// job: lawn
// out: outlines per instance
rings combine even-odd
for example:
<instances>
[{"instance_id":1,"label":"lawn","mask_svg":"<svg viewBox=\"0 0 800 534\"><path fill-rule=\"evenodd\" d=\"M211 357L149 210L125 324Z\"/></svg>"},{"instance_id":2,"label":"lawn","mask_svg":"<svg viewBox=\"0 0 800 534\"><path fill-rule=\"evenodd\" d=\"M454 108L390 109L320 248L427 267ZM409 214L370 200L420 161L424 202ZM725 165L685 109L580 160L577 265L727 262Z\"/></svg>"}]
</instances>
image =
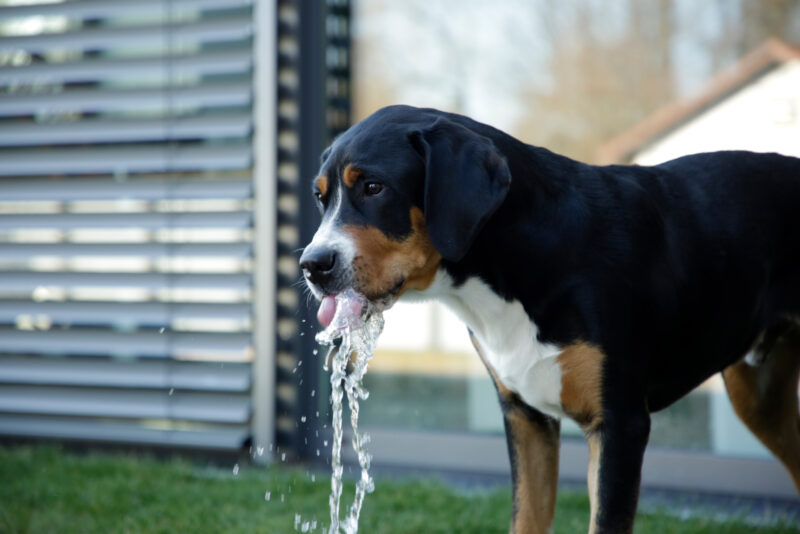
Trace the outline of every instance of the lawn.
<instances>
[{"instance_id":1,"label":"lawn","mask_svg":"<svg viewBox=\"0 0 800 534\"><path fill-rule=\"evenodd\" d=\"M303 521L318 521L317 533L328 520L328 473L281 465L267 468L243 464L237 469L205 466L182 459L155 459L141 455L102 453L76 455L52 446L0 446L0 533L92 534L145 533L293 533L297 513ZM369 534L434 533L507 533L510 493L506 490L463 491L433 480L402 480L378 478L375 492L366 498L359 531ZM787 524L757 527L740 521L721 521L701 518L681 519L668 512L651 510L639 512L636 533L723 533L770 534L800 532L796 526ZM585 494L562 492L559 497L555 533L586 532L588 501ZM346 486L344 502L349 506L352 495L352 484Z\"/></svg>"}]
</instances>

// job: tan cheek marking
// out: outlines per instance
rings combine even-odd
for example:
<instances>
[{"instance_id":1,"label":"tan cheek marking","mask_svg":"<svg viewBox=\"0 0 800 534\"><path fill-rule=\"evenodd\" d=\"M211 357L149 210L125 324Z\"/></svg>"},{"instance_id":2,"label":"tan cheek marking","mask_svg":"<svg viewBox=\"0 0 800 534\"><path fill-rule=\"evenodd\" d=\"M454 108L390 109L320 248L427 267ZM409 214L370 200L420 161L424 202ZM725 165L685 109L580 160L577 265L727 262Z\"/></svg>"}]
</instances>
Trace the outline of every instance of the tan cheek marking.
<instances>
[{"instance_id":1,"label":"tan cheek marking","mask_svg":"<svg viewBox=\"0 0 800 534\"><path fill-rule=\"evenodd\" d=\"M326 175L322 175L317 178L316 182L316 186L323 197L326 196L328 189L328 178Z\"/></svg>"},{"instance_id":2,"label":"tan cheek marking","mask_svg":"<svg viewBox=\"0 0 800 534\"><path fill-rule=\"evenodd\" d=\"M348 165L344 171L343 177L343 181L347 187L352 188L361 174L360 170Z\"/></svg>"},{"instance_id":3,"label":"tan cheek marking","mask_svg":"<svg viewBox=\"0 0 800 534\"><path fill-rule=\"evenodd\" d=\"M409 289L423 290L430 286L438 269L441 257L431 243L425 228L423 213L417 208L411 208L410 215L412 226L412 234L403 241L392 240L375 227L365 227L345 226L344 230L352 236L356 247L356 255L354 262L356 288L363 292L369 298L381 297L391 290L400 280L405 279L405 283L398 293L398 295Z\"/></svg>"},{"instance_id":4,"label":"tan cheek marking","mask_svg":"<svg viewBox=\"0 0 800 534\"><path fill-rule=\"evenodd\" d=\"M565 412L588 431L595 428L602 422L602 401L603 367L605 355L599 348L585 343L577 343L566 348L557 358L562 373L560 401Z\"/></svg>"}]
</instances>

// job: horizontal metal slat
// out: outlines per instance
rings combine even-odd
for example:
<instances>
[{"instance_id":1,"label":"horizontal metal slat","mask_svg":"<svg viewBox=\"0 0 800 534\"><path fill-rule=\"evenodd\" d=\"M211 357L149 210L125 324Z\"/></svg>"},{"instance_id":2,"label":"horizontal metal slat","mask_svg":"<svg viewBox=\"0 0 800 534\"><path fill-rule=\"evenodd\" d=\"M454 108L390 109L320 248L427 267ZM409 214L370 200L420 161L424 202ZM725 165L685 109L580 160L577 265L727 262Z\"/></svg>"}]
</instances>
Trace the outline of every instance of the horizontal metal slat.
<instances>
[{"instance_id":1,"label":"horizontal metal slat","mask_svg":"<svg viewBox=\"0 0 800 534\"><path fill-rule=\"evenodd\" d=\"M212 75L232 74L249 72L253 63L252 51L248 48L244 50L229 50L218 52L206 52L188 55L163 55L131 58L97 58L63 62L40 62L19 66L3 66L0 70L0 85L21 84L60 84L80 82L129 81L156 80L165 81Z\"/></svg>"},{"instance_id":2,"label":"horizontal metal slat","mask_svg":"<svg viewBox=\"0 0 800 534\"><path fill-rule=\"evenodd\" d=\"M82 288L122 288L156 290L168 288L173 289L217 289L246 290L251 287L252 279L250 274L244 273L207 274L161 273L110 273L27 271L0 271L0 291L32 291L41 287L52 287L69 289Z\"/></svg>"},{"instance_id":3,"label":"horizontal metal slat","mask_svg":"<svg viewBox=\"0 0 800 534\"><path fill-rule=\"evenodd\" d=\"M0 146L14 146L153 141L167 141L193 139L237 137L247 137L252 129L252 119L250 114L227 114L220 116L206 116L182 118L144 119L115 120L89 119L71 122L60 122L20 123L16 121L0 121Z\"/></svg>"},{"instance_id":4,"label":"horizontal metal slat","mask_svg":"<svg viewBox=\"0 0 800 534\"><path fill-rule=\"evenodd\" d=\"M23 414L60 415L148 419L172 419L226 423L246 423L251 417L251 403L249 395L232 393L220 394L185 392L170 394L165 391L145 391L97 388L68 388L64 387L0 385L0 412Z\"/></svg>"},{"instance_id":5,"label":"horizontal metal slat","mask_svg":"<svg viewBox=\"0 0 800 534\"><path fill-rule=\"evenodd\" d=\"M250 435L250 425L204 425L206 430L188 430L155 428L141 425L137 422L111 422L82 418L54 417L43 417L31 415L0 415L0 435L34 438L71 439L83 442L88 441L198 448L203 449L236 450L241 448Z\"/></svg>"},{"instance_id":6,"label":"horizontal metal slat","mask_svg":"<svg viewBox=\"0 0 800 534\"><path fill-rule=\"evenodd\" d=\"M252 163L251 145L247 144L226 146L166 146L160 145L113 147L96 147L76 149L60 148L48 148L0 149L0 176L47 175L110 173L165 172L172 171L225 170L248 169Z\"/></svg>"},{"instance_id":7,"label":"horizontal metal slat","mask_svg":"<svg viewBox=\"0 0 800 534\"><path fill-rule=\"evenodd\" d=\"M81 113L122 112L140 112L145 109L160 111L178 111L214 107L247 106L252 102L252 87L249 81L236 82L218 82L206 84L186 86L166 86L130 89L68 89L52 93L13 93L0 96L0 116L14 116L40 114L49 114L53 115Z\"/></svg>"},{"instance_id":8,"label":"horizontal metal slat","mask_svg":"<svg viewBox=\"0 0 800 534\"><path fill-rule=\"evenodd\" d=\"M175 320L190 319L223 319L244 321L253 314L249 303L201 303L159 302L97 302L75 301L46 301L40 302L20 300L0 300L0 323L13 323L22 315L48 317L53 323L60 323L92 325L114 323L133 323L144 326L167 327Z\"/></svg>"},{"instance_id":9,"label":"horizontal metal slat","mask_svg":"<svg viewBox=\"0 0 800 534\"><path fill-rule=\"evenodd\" d=\"M0 51L8 52L23 50L29 53L40 53L55 49L86 50L139 47L164 48L178 47L187 44L246 40L252 34L253 26L251 17L233 17L182 24L163 24L97 28L38 34L0 37Z\"/></svg>"},{"instance_id":10,"label":"horizontal metal slat","mask_svg":"<svg viewBox=\"0 0 800 534\"><path fill-rule=\"evenodd\" d=\"M6 262L10 260L26 260L33 257L42 256L74 257L79 256L99 256L106 257L115 256L146 257L150 258L163 257L221 257L246 258L252 255L252 244L248 242L222 243L127 243L123 244L111 243L55 243L51 244L33 243L0 243L0 263Z\"/></svg>"},{"instance_id":11,"label":"horizontal metal slat","mask_svg":"<svg viewBox=\"0 0 800 534\"><path fill-rule=\"evenodd\" d=\"M128 332L82 328L83 329L29 331L6 329L0 330L0 353L22 353L39 354L134 357L192 359L234 361L242 362L251 360L250 348L252 340L250 334L228 333L185 333L167 332L161 333L148 331Z\"/></svg>"},{"instance_id":12,"label":"horizontal metal slat","mask_svg":"<svg viewBox=\"0 0 800 534\"><path fill-rule=\"evenodd\" d=\"M138 0L134 2L123 2L103 0L74 0L69 2L45 3L38 3L30 5L5 6L0 8L0 20L9 20L19 18L37 16L41 17L54 16L63 16L75 18L107 18L132 15L140 15L144 13L153 12L166 16L177 11L195 11L246 7L252 4L252 0Z\"/></svg>"},{"instance_id":13,"label":"horizontal metal slat","mask_svg":"<svg viewBox=\"0 0 800 534\"><path fill-rule=\"evenodd\" d=\"M248 211L231 211L229 212L154 212L132 213L57 213L35 214L0 214L0 231L27 229L55 229L62 230L112 228L169 229L178 228L222 228L243 230L253 226L253 214ZM0 195L2 195L2 187L0 187Z\"/></svg>"},{"instance_id":14,"label":"horizontal metal slat","mask_svg":"<svg viewBox=\"0 0 800 534\"><path fill-rule=\"evenodd\" d=\"M142 360L126 361L97 359L0 356L0 383L73 386L165 389L201 390L225 392L245 392L249 390L252 380L251 364L245 363L228 363L223 366L217 363Z\"/></svg>"},{"instance_id":15,"label":"horizontal metal slat","mask_svg":"<svg viewBox=\"0 0 800 534\"><path fill-rule=\"evenodd\" d=\"M201 180L183 179L133 179L119 181L108 178L89 178L76 177L58 180L44 179L0 180L0 201L61 201L130 199L135 200L200 199L247 199L253 195L253 185L250 179Z\"/></svg>"}]
</instances>

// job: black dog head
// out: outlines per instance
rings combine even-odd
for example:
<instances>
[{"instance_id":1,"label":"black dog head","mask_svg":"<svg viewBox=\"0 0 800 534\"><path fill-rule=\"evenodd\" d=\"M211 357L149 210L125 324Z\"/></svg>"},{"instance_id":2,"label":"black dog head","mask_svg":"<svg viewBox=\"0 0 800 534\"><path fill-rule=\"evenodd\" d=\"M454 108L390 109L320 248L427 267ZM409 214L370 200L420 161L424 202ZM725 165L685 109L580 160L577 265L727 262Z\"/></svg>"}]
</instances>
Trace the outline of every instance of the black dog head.
<instances>
[{"instance_id":1,"label":"black dog head","mask_svg":"<svg viewBox=\"0 0 800 534\"><path fill-rule=\"evenodd\" d=\"M502 203L510 186L511 177L506 161L490 139L475 132L469 119L429 109L420 109L404 106L392 106L378 111L342 134L323 154L321 169L313 185L313 192L322 215L322 223L299 261L309 286L317 298L334 295L351 286L371 300L388 306L407 289L423 291L431 285L442 260L457 262L463 257L487 220Z\"/></svg>"}]
</instances>

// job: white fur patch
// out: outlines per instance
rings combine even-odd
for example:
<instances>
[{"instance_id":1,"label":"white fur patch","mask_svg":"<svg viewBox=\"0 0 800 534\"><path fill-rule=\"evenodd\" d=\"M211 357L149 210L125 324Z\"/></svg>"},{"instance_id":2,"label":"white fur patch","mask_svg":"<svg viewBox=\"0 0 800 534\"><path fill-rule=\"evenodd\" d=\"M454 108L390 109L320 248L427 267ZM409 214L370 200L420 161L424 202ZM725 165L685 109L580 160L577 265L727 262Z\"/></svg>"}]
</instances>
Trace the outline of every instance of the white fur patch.
<instances>
[{"instance_id":1,"label":"white fur patch","mask_svg":"<svg viewBox=\"0 0 800 534\"><path fill-rule=\"evenodd\" d=\"M470 278L460 287L453 287L452 279L441 269L431 286L423 292L409 291L405 294L412 299L438 299L453 312L470 328L483 350L487 362L505 387L521 396L526 403L543 412L555 417L564 416L560 401L561 385L561 370L556 358L562 351L561 347L539 341L537 326L528 315L518 300L507 302L499 296L485 283L477 278Z\"/></svg>"},{"instance_id":2,"label":"white fur patch","mask_svg":"<svg viewBox=\"0 0 800 534\"><path fill-rule=\"evenodd\" d=\"M306 249L323 248L321 247L333 249L337 253L338 261L350 268L356 253L356 246L352 239L347 233L343 231L339 219L342 203L342 198L341 191L337 190L333 201L334 205L327 213ZM306 283L317 298L322 298L318 290L310 281L306 280Z\"/></svg>"}]
</instances>

